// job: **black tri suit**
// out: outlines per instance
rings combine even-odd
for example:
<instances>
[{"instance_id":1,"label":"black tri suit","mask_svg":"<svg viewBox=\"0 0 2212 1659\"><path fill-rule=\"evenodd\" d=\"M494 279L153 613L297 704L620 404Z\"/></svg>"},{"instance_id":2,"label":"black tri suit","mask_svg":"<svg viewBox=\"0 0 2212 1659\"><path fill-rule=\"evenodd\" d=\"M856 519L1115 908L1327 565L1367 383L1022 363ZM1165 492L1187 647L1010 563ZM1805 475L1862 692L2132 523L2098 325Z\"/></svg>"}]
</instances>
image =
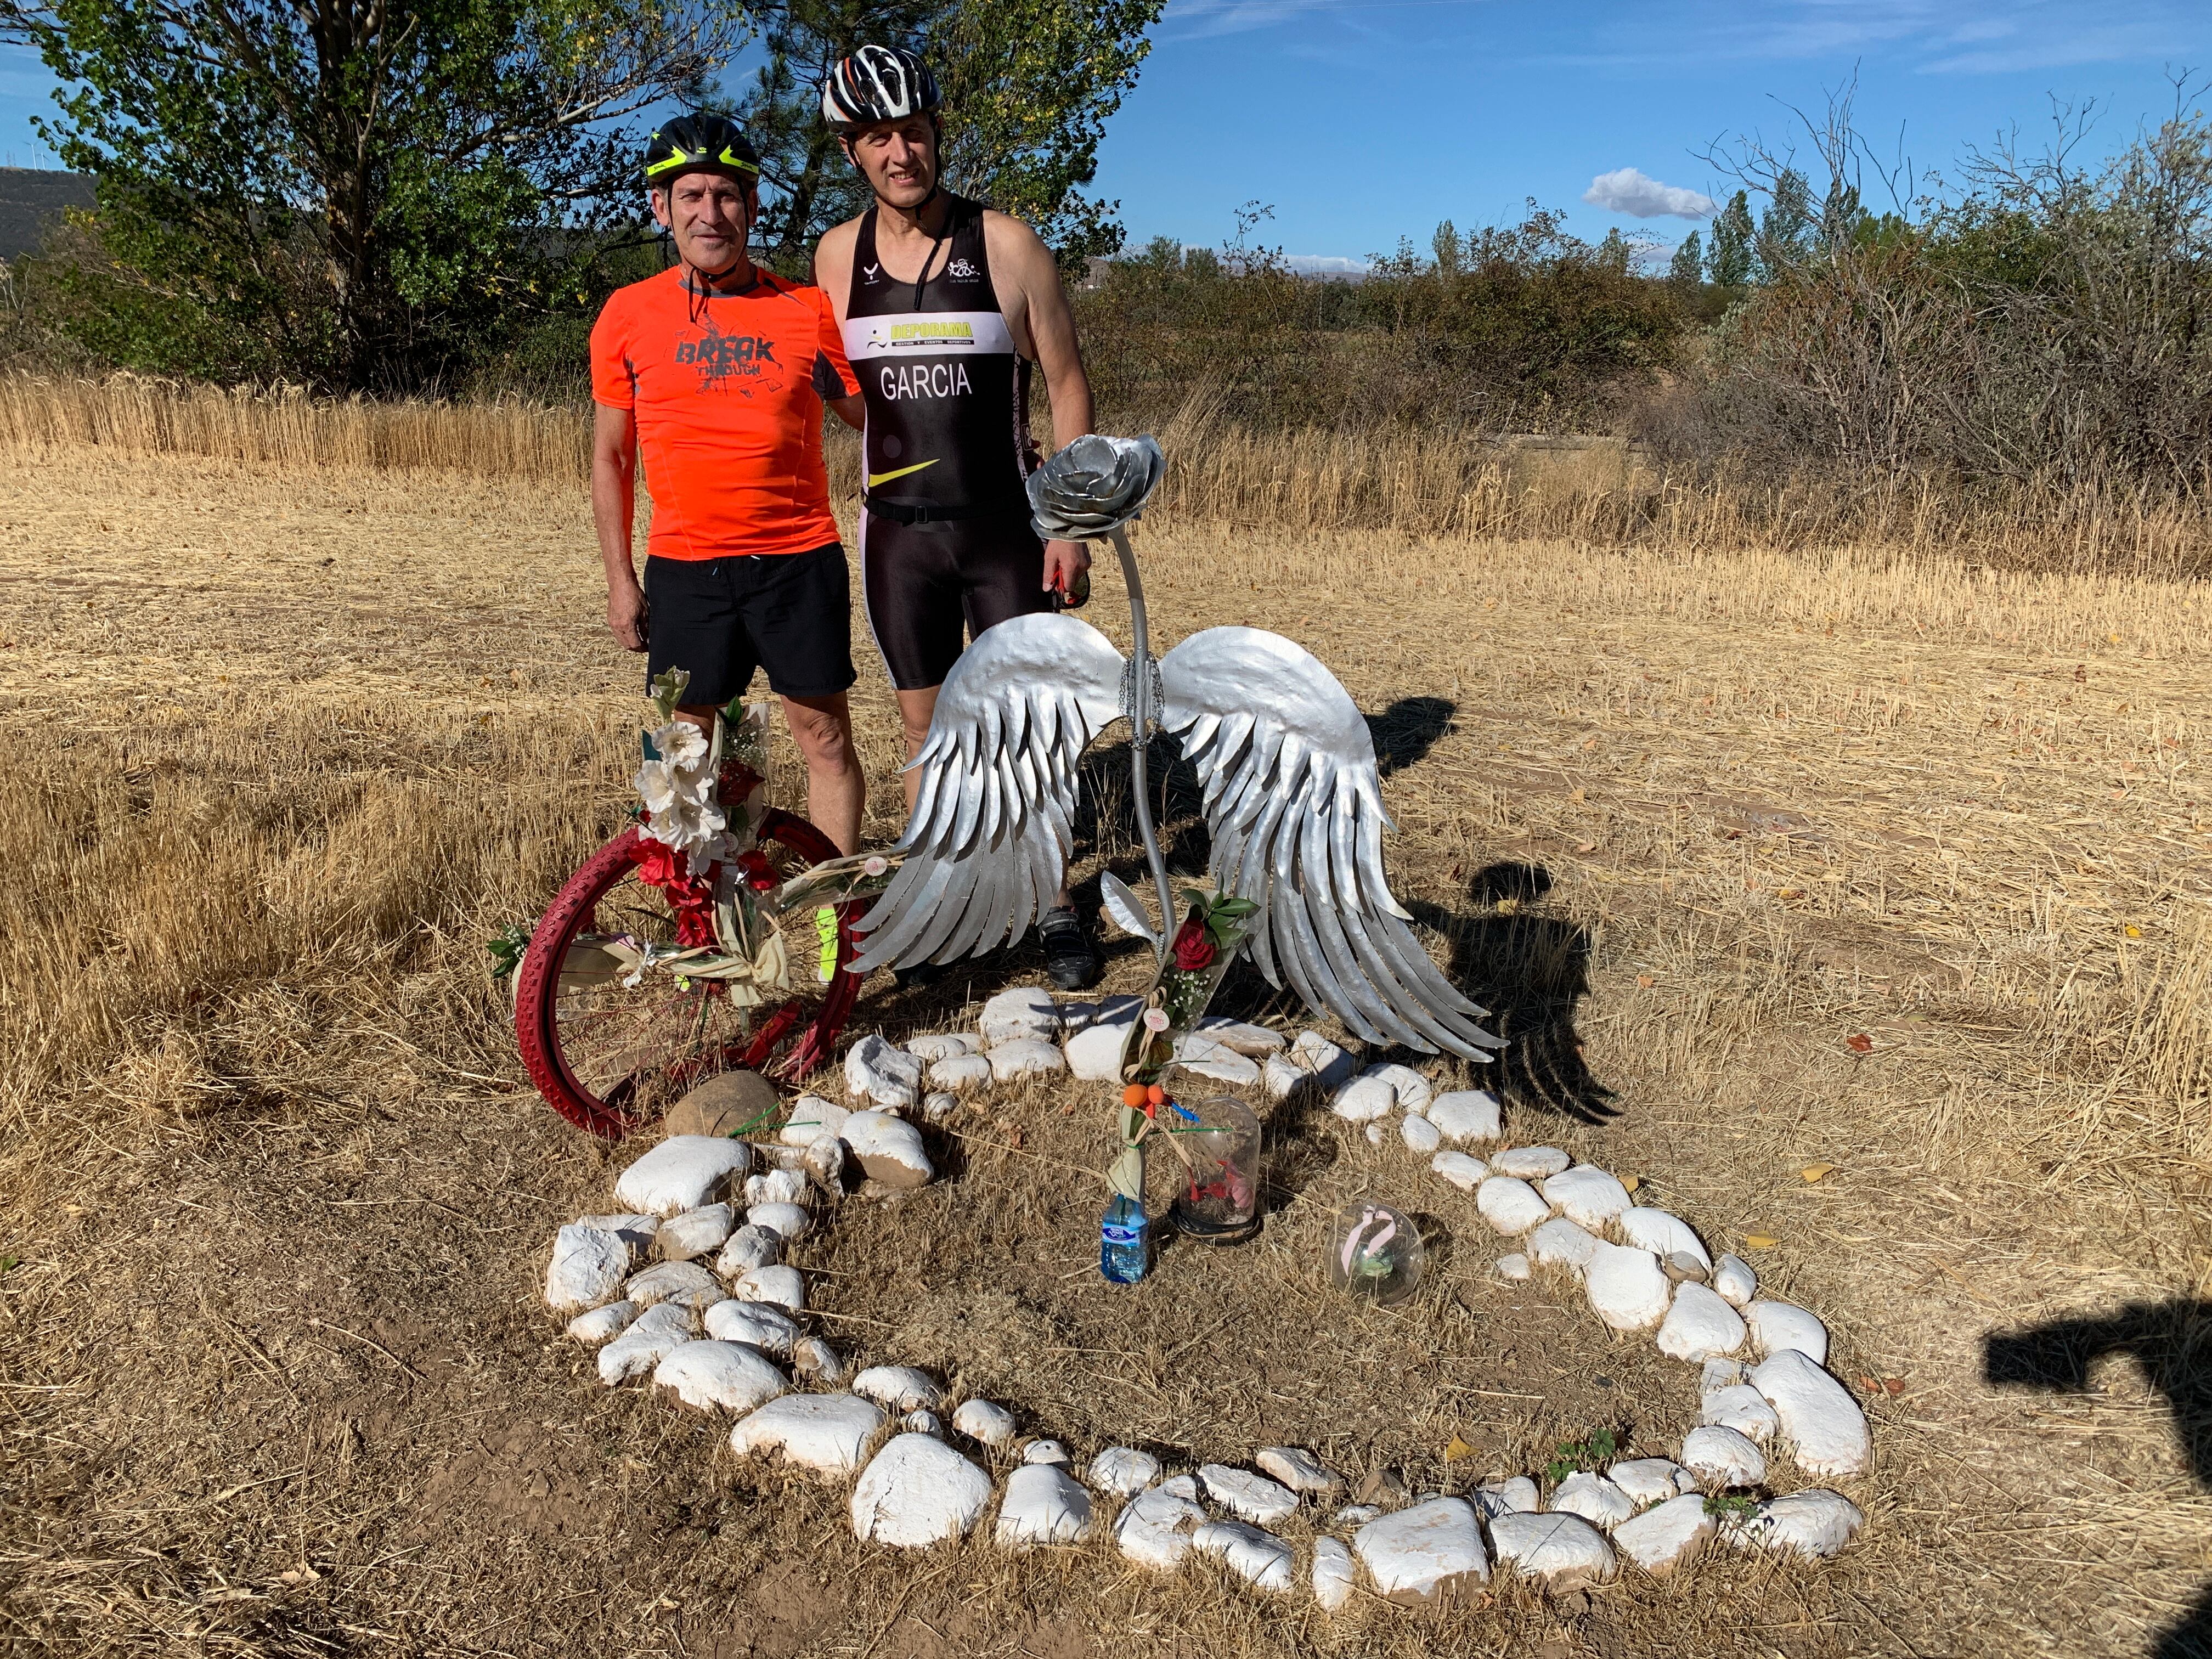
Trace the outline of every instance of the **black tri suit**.
<instances>
[{"instance_id":1,"label":"black tri suit","mask_svg":"<svg viewBox=\"0 0 2212 1659\"><path fill-rule=\"evenodd\" d=\"M915 690L940 685L969 639L1011 617L1050 609L1042 584L1042 544L1030 529L1024 479L1036 463L1026 418L1031 364L1018 353L992 287L980 204L948 194L949 218L917 281L897 282L882 270L877 250L877 209L867 210L857 236L842 341L865 400L865 492L860 532L865 599L869 623L894 687Z\"/></svg>"}]
</instances>

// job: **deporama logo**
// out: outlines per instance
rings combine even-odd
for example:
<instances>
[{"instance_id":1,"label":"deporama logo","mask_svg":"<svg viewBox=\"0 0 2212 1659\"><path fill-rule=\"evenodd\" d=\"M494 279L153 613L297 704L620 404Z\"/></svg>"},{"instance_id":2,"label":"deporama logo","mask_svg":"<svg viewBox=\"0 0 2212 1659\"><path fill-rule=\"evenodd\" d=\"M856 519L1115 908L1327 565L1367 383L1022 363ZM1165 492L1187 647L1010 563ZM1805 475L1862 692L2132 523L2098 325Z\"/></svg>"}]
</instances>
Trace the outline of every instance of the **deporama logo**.
<instances>
[{"instance_id":1,"label":"deporama logo","mask_svg":"<svg viewBox=\"0 0 2212 1659\"><path fill-rule=\"evenodd\" d=\"M879 372L879 386L883 396L890 399L952 397L969 393L972 389L963 365L957 362L951 364L884 365Z\"/></svg>"},{"instance_id":2,"label":"deporama logo","mask_svg":"<svg viewBox=\"0 0 2212 1659\"><path fill-rule=\"evenodd\" d=\"M957 280L977 280L983 273L974 263L963 258L956 258L951 261L946 268L948 276Z\"/></svg>"},{"instance_id":3,"label":"deporama logo","mask_svg":"<svg viewBox=\"0 0 2212 1659\"><path fill-rule=\"evenodd\" d=\"M911 348L975 343L974 326L968 322L955 320L929 320L894 324L889 327L887 335L879 336L894 347Z\"/></svg>"},{"instance_id":4,"label":"deporama logo","mask_svg":"<svg viewBox=\"0 0 2212 1659\"><path fill-rule=\"evenodd\" d=\"M775 356L775 342L750 336L709 334L696 339L678 342L676 351L677 364L698 368L703 386L734 380L759 377L768 367L781 367Z\"/></svg>"}]
</instances>

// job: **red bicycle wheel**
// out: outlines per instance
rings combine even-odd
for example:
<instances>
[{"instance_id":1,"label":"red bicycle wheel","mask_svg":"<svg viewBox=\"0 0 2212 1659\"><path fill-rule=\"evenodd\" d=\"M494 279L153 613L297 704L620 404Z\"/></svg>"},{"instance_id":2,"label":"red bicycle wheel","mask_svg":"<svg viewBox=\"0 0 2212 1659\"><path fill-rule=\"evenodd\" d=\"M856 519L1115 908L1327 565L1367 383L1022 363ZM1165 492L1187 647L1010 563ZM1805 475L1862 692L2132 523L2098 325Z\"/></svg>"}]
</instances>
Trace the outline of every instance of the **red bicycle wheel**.
<instances>
[{"instance_id":1,"label":"red bicycle wheel","mask_svg":"<svg viewBox=\"0 0 2212 1659\"><path fill-rule=\"evenodd\" d=\"M577 1127L614 1139L659 1117L682 1093L706 1077L725 1070L748 1069L796 1081L827 1057L849 1013L860 981L845 969L856 951L852 924L865 905L836 906L836 957L828 982L817 978L822 942L812 910L781 919L796 988L782 1000L740 1008L719 981L680 981L665 969L649 971L632 988L603 940L673 948L677 918L665 894L637 872L645 837L633 826L605 845L565 884L534 932L518 973L516 1014L519 1048L532 1080L549 1103ZM838 853L828 838L805 819L772 809L761 826L757 848L737 861L747 883L763 892Z\"/></svg>"}]
</instances>

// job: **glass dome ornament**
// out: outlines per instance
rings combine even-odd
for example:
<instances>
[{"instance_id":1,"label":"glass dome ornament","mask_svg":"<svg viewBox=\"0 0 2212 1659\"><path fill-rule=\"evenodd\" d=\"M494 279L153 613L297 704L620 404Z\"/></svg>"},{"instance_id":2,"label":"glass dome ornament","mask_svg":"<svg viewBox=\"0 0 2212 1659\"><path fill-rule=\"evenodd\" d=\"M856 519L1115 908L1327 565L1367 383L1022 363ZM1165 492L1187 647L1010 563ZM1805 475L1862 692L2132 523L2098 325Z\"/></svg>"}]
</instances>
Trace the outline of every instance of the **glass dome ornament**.
<instances>
[{"instance_id":1,"label":"glass dome ornament","mask_svg":"<svg viewBox=\"0 0 2212 1659\"><path fill-rule=\"evenodd\" d=\"M1261 1130L1257 1118L1243 1103L1226 1096L1194 1103L1177 1103L1177 1116L1195 1118L1195 1122L1176 1122L1167 1129L1180 1156L1170 1167L1176 1170L1180 1183L1170 1215L1178 1233L1201 1243L1231 1244L1251 1239L1261 1231L1260 1185Z\"/></svg>"},{"instance_id":2,"label":"glass dome ornament","mask_svg":"<svg viewBox=\"0 0 2212 1659\"><path fill-rule=\"evenodd\" d=\"M1341 1208L1332 1230L1328 1268L1332 1285L1358 1299L1388 1306L1407 1300L1418 1287L1425 1264L1425 1251L1417 1228L1408 1217L1388 1205L1363 1199Z\"/></svg>"}]
</instances>

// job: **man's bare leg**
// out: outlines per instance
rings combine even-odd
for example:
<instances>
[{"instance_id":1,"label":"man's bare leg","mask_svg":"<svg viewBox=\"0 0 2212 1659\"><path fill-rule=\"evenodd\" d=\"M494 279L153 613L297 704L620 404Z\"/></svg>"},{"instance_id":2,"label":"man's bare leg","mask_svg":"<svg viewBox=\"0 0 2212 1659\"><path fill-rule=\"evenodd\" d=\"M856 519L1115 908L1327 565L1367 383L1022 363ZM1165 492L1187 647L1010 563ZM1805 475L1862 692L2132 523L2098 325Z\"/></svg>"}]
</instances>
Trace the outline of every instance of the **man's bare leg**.
<instances>
[{"instance_id":1,"label":"man's bare leg","mask_svg":"<svg viewBox=\"0 0 2212 1659\"><path fill-rule=\"evenodd\" d=\"M781 698L790 731L807 769L807 817L845 854L858 852L865 799L865 777L854 744L848 695L842 692L827 697Z\"/></svg>"}]
</instances>

